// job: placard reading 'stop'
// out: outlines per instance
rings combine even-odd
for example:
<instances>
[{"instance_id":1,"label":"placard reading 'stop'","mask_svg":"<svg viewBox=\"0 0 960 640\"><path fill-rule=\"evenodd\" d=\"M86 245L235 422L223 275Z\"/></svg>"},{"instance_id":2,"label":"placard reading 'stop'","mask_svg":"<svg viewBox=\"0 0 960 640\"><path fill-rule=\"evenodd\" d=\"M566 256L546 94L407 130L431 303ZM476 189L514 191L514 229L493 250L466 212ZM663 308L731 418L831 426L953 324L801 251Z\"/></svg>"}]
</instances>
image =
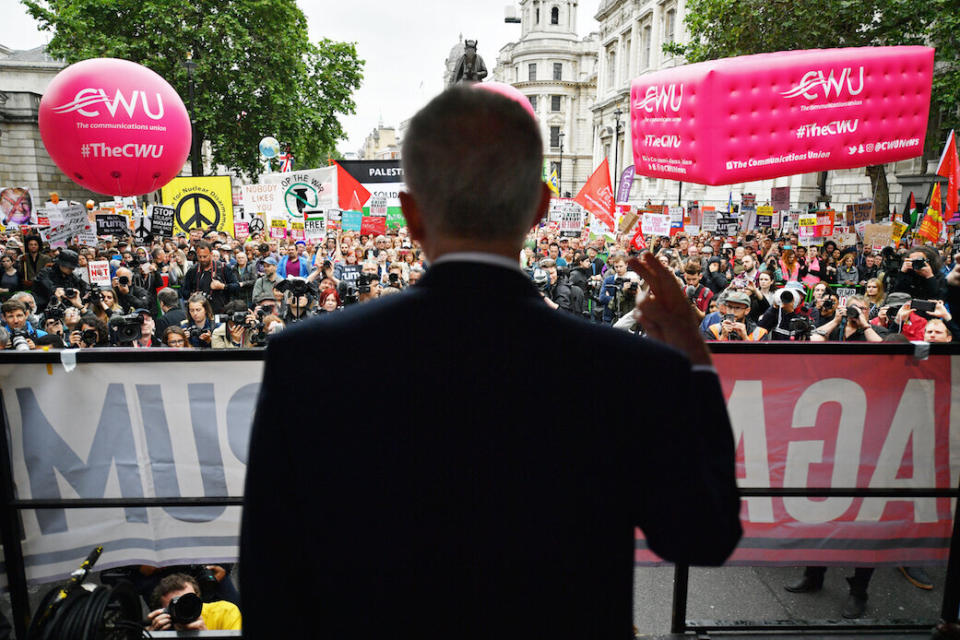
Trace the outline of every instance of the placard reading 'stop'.
<instances>
[{"instance_id":1,"label":"placard reading 'stop'","mask_svg":"<svg viewBox=\"0 0 960 640\"><path fill-rule=\"evenodd\" d=\"M724 59L665 70L634 79L631 92L631 125L636 173L643 175L711 185L729 184L816 171L877 165L922 155L929 108L935 49L924 47L870 47L784 52Z\"/></svg>"}]
</instances>

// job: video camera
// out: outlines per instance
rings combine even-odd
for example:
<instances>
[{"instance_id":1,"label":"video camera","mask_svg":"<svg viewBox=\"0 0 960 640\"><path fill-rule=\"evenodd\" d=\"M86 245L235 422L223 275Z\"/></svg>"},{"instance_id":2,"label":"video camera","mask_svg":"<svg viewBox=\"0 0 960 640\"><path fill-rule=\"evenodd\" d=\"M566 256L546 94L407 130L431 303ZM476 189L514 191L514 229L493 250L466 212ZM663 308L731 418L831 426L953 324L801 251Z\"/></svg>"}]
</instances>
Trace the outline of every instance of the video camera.
<instances>
[{"instance_id":1,"label":"video camera","mask_svg":"<svg viewBox=\"0 0 960 640\"><path fill-rule=\"evenodd\" d=\"M109 327L117 343L121 344L134 342L140 339L142 334L143 317L141 313L132 313L123 315L114 315L109 318Z\"/></svg>"},{"instance_id":2,"label":"video camera","mask_svg":"<svg viewBox=\"0 0 960 640\"><path fill-rule=\"evenodd\" d=\"M252 326L252 333L250 337L250 342L252 346L265 346L267 339L267 334L264 322L264 319L267 314L263 309L256 309L256 321Z\"/></svg>"},{"instance_id":3,"label":"video camera","mask_svg":"<svg viewBox=\"0 0 960 640\"><path fill-rule=\"evenodd\" d=\"M274 284L274 289L283 293L289 292L295 299L305 295L311 295L316 296L318 293L317 285L312 282L307 282L305 279L296 277L289 277Z\"/></svg>"},{"instance_id":4,"label":"video camera","mask_svg":"<svg viewBox=\"0 0 960 640\"><path fill-rule=\"evenodd\" d=\"M356 286L350 282L346 281L341 281L338 285L338 294L344 306L354 304L359 301L359 292Z\"/></svg>"},{"instance_id":5,"label":"video camera","mask_svg":"<svg viewBox=\"0 0 960 640\"><path fill-rule=\"evenodd\" d=\"M781 307L785 304L791 303L798 307L802 300L802 295L796 290L787 288L783 288L776 291L773 295L774 304Z\"/></svg>"}]
</instances>

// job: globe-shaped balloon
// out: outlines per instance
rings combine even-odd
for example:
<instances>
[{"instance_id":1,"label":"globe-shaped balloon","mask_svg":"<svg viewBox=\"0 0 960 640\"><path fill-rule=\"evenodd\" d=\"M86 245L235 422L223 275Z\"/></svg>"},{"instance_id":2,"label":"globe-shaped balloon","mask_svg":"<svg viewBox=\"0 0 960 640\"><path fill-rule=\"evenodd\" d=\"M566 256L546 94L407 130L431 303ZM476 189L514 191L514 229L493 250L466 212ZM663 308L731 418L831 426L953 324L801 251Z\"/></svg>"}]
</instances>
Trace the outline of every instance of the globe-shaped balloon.
<instances>
[{"instance_id":1,"label":"globe-shaped balloon","mask_svg":"<svg viewBox=\"0 0 960 640\"><path fill-rule=\"evenodd\" d=\"M183 102L173 87L154 71L130 61L110 58L99 58L82 61L67 67L53 79L41 101L39 109L39 127L44 146L56 165L77 184L92 191L106 195L135 196L155 191L165 185L181 171L191 148L191 128L189 116Z\"/></svg>"},{"instance_id":2,"label":"globe-shaped balloon","mask_svg":"<svg viewBox=\"0 0 960 640\"><path fill-rule=\"evenodd\" d=\"M262 156L267 159L271 159L278 156L280 152L279 142L273 137L269 136L262 138L259 144L259 151Z\"/></svg>"}]
</instances>

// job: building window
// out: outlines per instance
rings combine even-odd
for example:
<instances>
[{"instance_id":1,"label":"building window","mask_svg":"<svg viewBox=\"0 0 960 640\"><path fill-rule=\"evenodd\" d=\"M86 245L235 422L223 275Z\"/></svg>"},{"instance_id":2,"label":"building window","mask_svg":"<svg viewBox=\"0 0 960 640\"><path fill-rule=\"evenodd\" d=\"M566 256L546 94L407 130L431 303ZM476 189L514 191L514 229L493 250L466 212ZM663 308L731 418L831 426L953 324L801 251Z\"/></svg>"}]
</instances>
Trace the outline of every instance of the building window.
<instances>
[{"instance_id":1,"label":"building window","mask_svg":"<svg viewBox=\"0 0 960 640\"><path fill-rule=\"evenodd\" d=\"M551 9L551 25L559 25L559 8L555 6Z\"/></svg>"},{"instance_id":2,"label":"building window","mask_svg":"<svg viewBox=\"0 0 960 640\"><path fill-rule=\"evenodd\" d=\"M562 80L562 70L563 66L562 63L553 63L553 80L559 81Z\"/></svg>"},{"instance_id":3,"label":"building window","mask_svg":"<svg viewBox=\"0 0 960 640\"><path fill-rule=\"evenodd\" d=\"M539 24L540 22L540 10L538 6L535 11L536 21L535 19L536 24Z\"/></svg>"},{"instance_id":4,"label":"building window","mask_svg":"<svg viewBox=\"0 0 960 640\"><path fill-rule=\"evenodd\" d=\"M606 90L612 90L615 88L616 76L616 60L617 56L616 49L617 44L613 43L607 48L606 57Z\"/></svg>"},{"instance_id":5,"label":"building window","mask_svg":"<svg viewBox=\"0 0 960 640\"><path fill-rule=\"evenodd\" d=\"M624 46L622 60L623 68L621 77L628 81L630 77L630 62L632 59L633 54L632 45L632 37L626 36L623 42Z\"/></svg>"},{"instance_id":6,"label":"building window","mask_svg":"<svg viewBox=\"0 0 960 640\"><path fill-rule=\"evenodd\" d=\"M537 96L535 95L531 95L533 96L529 96L529 100L532 107L535 112L537 109Z\"/></svg>"},{"instance_id":7,"label":"building window","mask_svg":"<svg viewBox=\"0 0 960 640\"><path fill-rule=\"evenodd\" d=\"M537 77L537 67L536 63L529 63L528 66L528 81L536 81Z\"/></svg>"},{"instance_id":8,"label":"building window","mask_svg":"<svg viewBox=\"0 0 960 640\"><path fill-rule=\"evenodd\" d=\"M665 19L665 27L664 31L666 43L673 43L675 39L675 33L676 11L675 9L671 9L666 12Z\"/></svg>"},{"instance_id":9,"label":"building window","mask_svg":"<svg viewBox=\"0 0 960 640\"><path fill-rule=\"evenodd\" d=\"M551 95L551 112L559 112L561 109L561 95Z\"/></svg>"},{"instance_id":10,"label":"building window","mask_svg":"<svg viewBox=\"0 0 960 640\"><path fill-rule=\"evenodd\" d=\"M645 69L649 68L651 64L651 52L652 30L651 26L648 25L643 27L642 36L642 68Z\"/></svg>"},{"instance_id":11,"label":"building window","mask_svg":"<svg viewBox=\"0 0 960 640\"><path fill-rule=\"evenodd\" d=\"M611 145L608 143L604 145L604 157L608 159L608 161L612 162L611 151Z\"/></svg>"},{"instance_id":12,"label":"building window","mask_svg":"<svg viewBox=\"0 0 960 640\"><path fill-rule=\"evenodd\" d=\"M559 148L560 142L560 126L550 126L550 148Z\"/></svg>"}]
</instances>

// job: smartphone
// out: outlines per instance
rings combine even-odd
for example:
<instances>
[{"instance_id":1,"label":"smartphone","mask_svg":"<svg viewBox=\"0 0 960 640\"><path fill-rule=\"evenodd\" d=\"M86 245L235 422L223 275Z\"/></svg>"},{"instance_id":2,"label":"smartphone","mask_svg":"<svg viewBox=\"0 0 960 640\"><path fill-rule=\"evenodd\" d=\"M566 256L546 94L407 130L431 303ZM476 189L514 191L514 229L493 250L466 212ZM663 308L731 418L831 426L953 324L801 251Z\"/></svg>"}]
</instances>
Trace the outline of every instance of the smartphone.
<instances>
[{"instance_id":1,"label":"smartphone","mask_svg":"<svg viewBox=\"0 0 960 640\"><path fill-rule=\"evenodd\" d=\"M929 312L933 311L936 307L936 302L929 300L917 300L915 299L911 301L911 308L916 311Z\"/></svg>"}]
</instances>

